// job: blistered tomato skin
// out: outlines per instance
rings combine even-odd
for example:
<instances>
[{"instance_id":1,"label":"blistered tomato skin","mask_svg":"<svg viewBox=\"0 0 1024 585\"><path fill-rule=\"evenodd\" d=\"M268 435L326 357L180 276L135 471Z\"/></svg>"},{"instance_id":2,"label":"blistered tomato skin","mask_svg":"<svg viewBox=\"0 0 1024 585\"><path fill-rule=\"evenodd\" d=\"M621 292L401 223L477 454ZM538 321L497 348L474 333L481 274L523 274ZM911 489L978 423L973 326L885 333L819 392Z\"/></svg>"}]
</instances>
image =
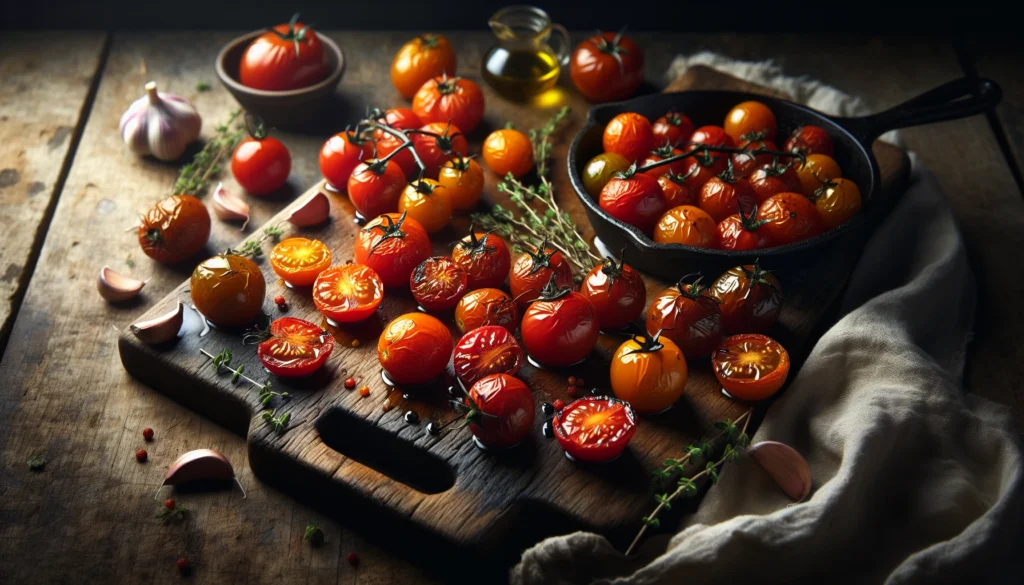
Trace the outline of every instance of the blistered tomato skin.
<instances>
[{"instance_id":1,"label":"blistered tomato skin","mask_svg":"<svg viewBox=\"0 0 1024 585\"><path fill-rule=\"evenodd\" d=\"M575 460L589 462L605 462L617 458L627 446L636 429L635 413L629 404L618 399L601 397L589 397L574 401L555 414L552 423L555 437L568 455Z\"/></svg>"},{"instance_id":2,"label":"blistered tomato skin","mask_svg":"<svg viewBox=\"0 0 1024 585\"><path fill-rule=\"evenodd\" d=\"M458 303L455 310L455 323L460 332L464 333L483 326L494 325L500 326L514 333L518 324L518 310L516 302L505 292L495 288L483 288L467 292Z\"/></svg>"},{"instance_id":3,"label":"blistered tomato skin","mask_svg":"<svg viewBox=\"0 0 1024 585\"><path fill-rule=\"evenodd\" d=\"M706 288L694 283L680 283L657 295L647 312L646 329L649 335L654 335L661 331L661 338L673 341L688 359L707 358L723 338L722 316L717 301L709 296Z\"/></svg>"},{"instance_id":4,"label":"blistered tomato skin","mask_svg":"<svg viewBox=\"0 0 1024 585\"><path fill-rule=\"evenodd\" d=\"M205 246L209 238L211 227L211 220L208 212L200 200L190 195L173 195L162 200L142 216L137 232L138 240L145 254L159 262L169 264L181 262L199 253Z\"/></svg>"},{"instance_id":5,"label":"blistered tomato skin","mask_svg":"<svg viewBox=\"0 0 1024 585\"><path fill-rule=\"evenodd\" d=\"M477 328L465 334L456 344L453 361L455 375L468 387L487 375L502 373L514 376L520 369L523 359L522 350L513 335L504 327L494 325Z\"/></svg>"},{"instance_id":6,"label":"blistered tomato skin","mask_svg":"<svg viewBox=\"0 0 1024 585\"><path fill-rule=\"evenodd\" d=\"M607 331L621 330L641 315L646 301L646 288L638 272L627 265L608 260L603 264L592 269L582 283L580 293L590 300L597 313L601 329Z\"/></svg>"},{"instance_id":7,"label":"blistered tomato skin","mask_svg":"<svg viewBox=\"0 0 1024 585\"><path fill-rule=\"evenodd\" d=\"M773 325L780 314L783 302L783 294L779 282L775 276L762 269L756 264L734 267L718 277L711 287L710 294L717 302L722 315L723 328L728 333L750 333L763 332Z\"/></svg>"},{"instance_id":8,"label":"blistered tomato skin","mask_svg":"<svg viewBox=\"0 0 1024 585\"><path fill-rule=\"evenodd\" d=\"M467 289L468 283L468 276L450 257L432 257L424 261L416 267L410 277L410 289L415 299L425 310L435 312L452 310Z\"/></svg>"},{"instance_id":9,"label":"blistered tomato skin","mask_svg":"<svg viewBox=\"0 0 1024 585\"><path fill-rule=\"evenodd\" d=\"M387 287L408 287L410 275L418 264L430 257L432 249L427 233L417 221L404 215L394 214L385 214L370 221L357 235L355 246L355 262L370 267Z\"/></svg>"},{"instance_id":10,"label":"blistered tomato skin","mask_svg":"<svg viewBox=\"0 0 1024 585\"><path fill-rule=\"evenodd\" d=\"M475 418L469 428L478 441L486 447L499 449L512 447L520 443L529 436L535 417L535 403L531 392L524 382L508 374L498 373L483 377L472 386L469 392L469 402L483 414Z\"/></svg>"},{"instance_id":11,"label":"blistered tomato skin","mask_svg":"<svg viewBox=\"0 0 1024 585\"><path fill-rule=\"evenodd\" d=\"M291 378L307 376L320 369L331 354L335 343L332 335L315 324L297 318L285 317L274 321L269 328L269 337L258 345L257 354L261 362L270 373L279 377Z\"/></svg>"},{"instance_id":12,"label":"blistered tomato skin","mask_svg":"<svg viewBox=\"0 0 1024 585\"><path fill-rule=\"evenodd\" d=\"M422 313L408 313L395 318L385 328L378 341L378 361L387 375L395 384L417 385L431 382L443 373L451 357L453 345L451 335L447 327L436 318Z\"/></svg>"},{"instance_id":13,"label":"blistered tomato skin","mask_svg":"<svg viewBox=\"0 0 1024 585\"><path fill-rule=\"evenodd\" d=\"M232 254L213 256L200 264L193 271L190 281L190 296L197 310L208 320L215 325L222 327L236 327L248 324L261 313L266 291L266 283L260 268L249 258Z\"/></svg>"},{"instance_id":14,"label":"blistered tomato skin","mask_svg":"<svg viewBox=\"0 0 1024 585\"><path fill-rule=\"evenodd\" d=\"M567 366L583 361L595 347L599 336L599 324L596 311L588 299L579 293L570 292L552 300L535 300L526 309L521 326L521 336L524 347L532 358L538 363L544 366L555 367Z\"/></svg>"},{"instance_id":15,"label":"blistered tomato skin","mask_svg":"<svg viewBox=\"0 0 1024 585\"><path fill-rule=\"evenodd\" d=\"M626 112L616 116L606 125L603 136L603 151L619 154L631 163L641 160L655 147L652 127L649 121L642 115L631 112Z\"/></svg>"},{"instance_id":16,"label":"blistered tomato skin","mask_svg":"<svg viewBox=\"0 0 1024 585\"><path fill-rule=\"evenodd\" d=\"M825 225L816 206L800 193L790 192L785 192L774 195L762 203L758 209L757 219L765 222L759 229L764 231L772 242L776 245L785 245L813 237L824 231Z\"/></svg>"},{"instance_id":17,"label":"blistered tomato skin","mask_svg":"<svg viewBox=\"0 0 1024 585\"><path fill-rule=\"evenodd\" d=\"M616 397L627 402L640 414L655 414L670 408L683 394L688 375L686 359L679 347L672 340L665 338L654 339L649 337L632 339L623 343L613 356L610 371L611 386Z\"/></svg>"},{"instance_id":18,"label":"blistered tomato skin","mask_svg":"<svg viewBox=\"0 0 1024 585\"><path fill-rule=\"evenodd\" d=\"M716 224L713 218L700 208L687 205L681 205L667 211L660 219L654 229L653 238L655 242L664 244L673 243L706 248L715 247L718 233Z\"/></svg>"},{"instance_id":19,"label":"blistered tomato skin","mask_svg":"<svg viewBox=\"0 0 1024 585\"><path fill-rule=\"evenodd\" d=\"M354 169L364 160L373 156L373 147L372 143L357 136L352 132L346 131L329 138L323 145L319 154L319 166L322 174L330 186L341 192L346 192L348 183ZM377 152L380 156L384 157L387 153Z\"/></svg>"},{"instance_id":20,"label":"blistered tomato skin","mask_svg":"<svg viewBox=\"0 0 1024 585\"><path fill-rule=\"evenodd\" d=\"M561 287L571 287L573 283L573 275L571 266L561 253L553 249L549 248L543 251L524 252L518 256L512 267L509 278L509 286L511 294L517 301L521 308L525 308L532 300L538 298L541 292L554 274L556 286Z\"/></svg>"},{"instance_id":21,"label":"blistered tomato skin","mask_svg":"<svg viewBox=\"0 0 1024 585\"><path fill-rule=\"evenodd\" d=\"M313 286L312 298L317 309L329 319L337 323L348 323L362 321L374 313L382 301L384 293L384 286L377 274L369 267L356 264L348 264L326 269L320 273Z\"/></svg>"},{"instance_id":22,"label":"blistered tomato skin","mask_svg":"<svg viewBox=\"0 0 1024 585\"><path fill-rule=\"evenodd\" d=\"M645 174L635 174L626 178L612 178L601 191L599 202L600 208L613 217L636 227L646 234L650 234L667 208L664 194L656 178Z\"/></svg>"},{"instance_id":23,"label":"blistered tomato skin","mask_svg":"<svg viewBox=\"0 0 1024 585\"><path fill-rule=\"evenodd\" d=\"M511 254L505 242L498 236L491 233L474 232L457 242L452 252L452 260L468 275L468 286L470 290L482 288L497 288L503 286L511 268Z\"/></svg>"}]
</instances>

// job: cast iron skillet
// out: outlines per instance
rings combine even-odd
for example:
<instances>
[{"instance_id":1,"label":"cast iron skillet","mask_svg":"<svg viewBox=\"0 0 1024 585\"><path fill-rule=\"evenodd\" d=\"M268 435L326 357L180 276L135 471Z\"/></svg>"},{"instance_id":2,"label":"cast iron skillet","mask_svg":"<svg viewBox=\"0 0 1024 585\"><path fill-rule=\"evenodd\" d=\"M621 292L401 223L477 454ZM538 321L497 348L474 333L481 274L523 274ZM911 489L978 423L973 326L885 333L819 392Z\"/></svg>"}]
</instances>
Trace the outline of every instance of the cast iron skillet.
<instances>
[{"instance_id":1,"label":"cast iron skillet","mask_svg":"<svg viewBox=\"0 0 1024 585\"><path fill-rule=\"evenodd\" d=\"M628 263L646 272L671 281L697 269L712 274L760 258L763 265L772 269L785 269L818 257L827 247L847 238L868 234L892 208L901 193L881 193L879 168L870 147L878 136L889 130L975 115L995 106L1001 100L1001 88L991 80L962 78L945 84L886 111L859 118L831 117L792 102L760 95L730 91L695 91L655 94L590 108L586 124L573 139L568 152L568 169L571 182L597 235L608 249L616 254L624 249ZM638 229L607 214L583 187L580 171L591 158L602 152L602 136L605 125L616 115L623 112L637 112L652 120L670 111L684 112L697 127L708 124L721 125L727 112L735 105L747 100L757 100L769 106L777 118L780 138L787 136L798 126L808 124L825 128L835 144L835 158L845 176L859 186L864 204L862 211L848 222L807 240L754 253L706 249L678 244L657 244Z\"/></svg>"}]
</instances>

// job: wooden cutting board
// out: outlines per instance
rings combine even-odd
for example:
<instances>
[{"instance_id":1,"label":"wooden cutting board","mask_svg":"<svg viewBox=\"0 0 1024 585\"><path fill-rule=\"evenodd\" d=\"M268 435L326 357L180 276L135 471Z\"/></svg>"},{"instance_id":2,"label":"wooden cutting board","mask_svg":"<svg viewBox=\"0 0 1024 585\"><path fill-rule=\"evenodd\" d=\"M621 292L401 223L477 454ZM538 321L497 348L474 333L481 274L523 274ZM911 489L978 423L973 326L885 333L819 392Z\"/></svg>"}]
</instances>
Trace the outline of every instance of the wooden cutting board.
<instances>
[{"instance_id":1,"label":"wooden cutting board","mask_svg":"<svg viewBox=\"0 0 1024 585\"><path fill-rule=\"evenodd\" d=\"M627 452L615 462L600 466L579 465L566 459L556 441L542 436L540 404L559 398L567 401L567 376L584 377L587 387L608 391L608 362L622 339L603 335L596 352L582 365L551 372L525 366L520 374L534 392L539 411L533 435L526 443L506 452L485 452L475 447L468 432L451 423L436 437L424 432L427 421L447 422L454 417L444 388L409 399L383 383L375 351L378 334L390 319L416 308L410 294L388 294L376 315L364 323L343 329L328 327L305 292L286 289L265 260L261 264L268 283L265 313L274 318L282 315L270 299L282 293L290 303L289 315L321 324L333 332L339 341L323 375L299 382L274 381L275 390L291 392L289 401L275 400L277 414L291 413L286 431L278 435L263 419L255 387L230 381L230 374L218 374L200 349L215 355L226 347L233 355L232 363L261 381L267 378L251 346L243 346L239 335L212 329L205 336L189 333L167 349L145 346L124 327L118 344L124 367L136 378L248 438L250 465L257 476L372 533L418 538L415 545L429 551L450 547L479 553L513 555L541 536L578 528L596 530L623 544L636 532L640 518L652 509L651 471L707 432L713 421L739 416L747 407L723 396L707 363L693 363L685 397L671 410L655 417L643 417ZM817 265L782 279L787 302L773 336L782 341L799 365L824 325L858 254L853 249L837 249ZM323 228L297 229L283 223L285 235L321 239L333 250L335 264L350 260L357 229L347 197L327 192L332 203L332 222ZM587 105L573 92L561 96L574 108L572 119L555 148L554 180L560 205L571 214L588 240L594 237L565 171L566 145L585 117ZM482 136L510 119L521 129L541 126L553 110L503 102L482 83L488 102L487 127L471 136L471 152L479 152ZM720 88L767 93L764 89L704 68L694 68L671 84L667 91ZM909 175L909 161L901 150L879 142L875 147L885 189L901 189ZM437 255L448 255L451 243L466 233L468 218L457 218L452 228L433 238ZM187 280L139 320L169 312L179 300L189 305ZM368 398L343 387L343 380L350 375L371 388ZM487 201L502 202L494 177L488 174ZM647 279L649 300L670 284ZM406 424L404 415L409 409L419 414L420 424ZM267 225L281 225L290 210L285 209Z\"/></svg>"}]
</instances>

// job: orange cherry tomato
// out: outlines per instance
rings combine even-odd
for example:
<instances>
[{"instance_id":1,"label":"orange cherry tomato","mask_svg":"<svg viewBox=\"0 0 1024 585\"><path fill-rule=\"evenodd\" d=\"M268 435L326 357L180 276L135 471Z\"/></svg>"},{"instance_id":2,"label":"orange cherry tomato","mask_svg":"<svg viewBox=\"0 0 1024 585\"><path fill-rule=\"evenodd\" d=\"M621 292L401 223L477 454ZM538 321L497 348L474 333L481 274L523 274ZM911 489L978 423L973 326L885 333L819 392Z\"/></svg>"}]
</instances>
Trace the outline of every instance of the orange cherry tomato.
<instances>
[{"instance_id":1,"label":"orange cherry tomato","mask_svg":"<svg viewBox=\"0 0 1024 585\"><path fill-rule=\"evenodd\" d=\"M710 289L710 296L717 301L722 317L723 328L727 333L764 332L775 323L781 311L783 303L783 293L777 277L762 269L756 261L753 265L738 266L728 270L717 278Z\"/></svg>"},{"instance_id":2,"label":"orange cherry tomato","mask_svg":"<svg viewBox=\"0 0 1024 585\"><path fill-rule=\"evenodd\" d=\"M592 462L605 462L616 458L623 452L636 430L635 414L630 404L614 398L600 397L587 397L574 401L555 414L552 424L556 439L571 459Z\"/></svg>"},{"instance_id":3,"label":"orange cherry tomato","mask_svg":"<svg viewBox=\"0 0 1024 585\"><path fill-rule=\"evenodd\" d=\"M445 36L428 33L408 41L400 48L391 65L391 80L396 89L405 98L412 98L423 84L436 77L444 75L451 76L455 74L456 64L456 55Z\"/></svg>"},{"instance_id":4,"label":"orange cherry tomato","mask_svg":"<svg viewBox=\"0 0 1024 585\"><path fill-rule=\"evenodd\" d=\"M506 129L494 130L487 138L483 145L483 157L489 169L502 178L511 173L516 178L523 176L531 170L534 164L533 147L529 138L523 133L513 129Z\"/></svg>"},{"instance_id":5,"label":"orange cherry tomato","mask_svg":"<svg viewBox=\"0 0 1024 585\"><path fill-rule=\"evenodd\" d=\"M344 131L333 136L326 141L319 152L319 167L323 176L331 187L340 192L345 192L350 177L353 171L362 161L371 157L373 152L373 143L351 131ZM377 152L383 157L386 153Z\"/></svg>"},{"instance_id":6,"label":"orange cherry tomato","mask_svg":"<svg viewBox=\"0 0 1024 585\"><path fill-rule=\"evenodd\" d=\"M697 195L692 184L686 181L686 175L669 173L658 177L658 182L661 187L666 201L666 205L669 209L683 205L697 205Z\"/></svg>"},{"instance_id":7,"label":"orange cherry tomato","mask_svg":"<svg viewBox=\"0 0 1024 585\"><path fill-rule=\"evenodd\" d=\"M409 132L414 147L425 167L424 177L436 179L439 175L440 168L447 162L457 156L466 157L468 153L468 142L460 130L456 125L444 123L428 123L419 129Z\"/></svg>"},{"instance_id":8,"label":"orange cherry tomato","mask_svg":"<svg viewBox=\"0 0 1024 585\"><path fill-rule=\"evenodd\" d=\"M790 163L781 163L778 158L774 158L772 162L757 169L749 178L750 185L759 204L764 202L774 195L786 192L801 192L801 184L798 176Z\"/></svg>"},{"instance_id":9,"label":"orange cherry tomato","mask_svg":"<svg viewBox=\"0 0 1024 585\"><path fill-rule=\"evenodd\" d=\"M837 179L842 177L841 170L837 163L830 156L822 154L807 155L802 166L799 161L793 161L801 187L800 192L809 198L813 198L818 190L829 180Z\"/></svg>"},{"instance_id":10,"label":"orange cherry tomato","mask_svg":"<svg viewBox=\"0 0 1024 585\"><path fill-rule=\"evenodd\" d=\"M788 353L778 342L764 335L758 334L742 334L727 338L713 354L712 361L714 372L725 391L737 399L747 401L763 400L772 396L783 386L788 376L790 365Z\"/></svg>"},{"instance_id":11,"label":"orange cherry tomato","mask_svg":"<svg viewBox=\"0 0 1024 585\"><path fill-rule=\"evenodd\" d=\"M435 317L422 313L407 313L392 320L384 329L379 338L377 347L378 359L386 375L396 384L409 385L417 385L431 382L443 373L452 355L453 345L451 334L447 327Z\"/></svg>"},{"instance_id":12,"label":"orange cherry tomato","mask_svg":"<svg viewBox=\"0 0 1024 585\"><path fill-rule=\"evenodd\" d=\"M591 102L602 102L622 100L634 94L643 81L644 58L642 48L622 33L601 32L580 43L574 51L570 61L570 76L577 89Z\"/></svg>"},{"instance_id":13,"label":"orange cherry tomato","mask_svg":"<svg viewBox=\"0 0 1024 585\"><path fill-rule=\"evenodd\" d=\"M509 274L511 266L511 255L505 242L498 236L491 233L472 232L457 243L452 252L452 258L456 264L465 271L468 276L470 290L481 288L496 288L502 286Z\"/></svg>"},{"instance_id":14,"label":"orange cherry tomato","mask_svg":"<svg viewBox=\"0 0 1024 585\"><path fill-rule=\"evenodd\" d=\"M786 192L774 195L762 203L758 209L757 220L765 222L759 229L764 231L773 244L779 246L792 243L812 237L822 232L825 226L815 204L799 193Z\"/></svg>"},{"instance_id":15,"label":"orange cherry tomato","mask_svg":"<svg viewBox=\"0 0 1024 585\"><path fill-rule=\"evenodd\" d=\"M745 139L749 139L748 135L761 134L764 140L774 140L777 130L776 118L768 106L760 102L754 101L746 101L735 106L726 116L724 130L735 143L739 143Z\"/></svg>"},{"instance_id":16,"label":"orange cherry tomato","mask_svg":"<svg viewBox=\"0 0 1024 585\"><path fill-rule=\"evenodd\" d=\"M614 177L603 188L599 197L599 207L613 217L636 227L646 234L650 234L667 208L664 194L656 178L650 175L627 170L625 174Z\"/></svg>"},{"instance_id":17,"label":"orange cherry tomato","mask_svg":"<svg viewBox=\"0 0 1024 585\"><path fill-rule=\"evenodd\" d=\"M603 135L603 151L619 154L632 163L645 157L655 146L652 127L648 119L638 113L626 112L616 116L606 125Z\"/></svg>"},{"instance_id":18,"label":"orange cherry tomato","mask_svg":"<svg viewBox=\"0 0 1024 585\"><path fill-rule=\"evenodd\" d=\"M436 180L424 178L415 181L407 185L401 195L398 202L398 208L400 212L405 213L411 218L419 222L428 233L434 233L444 228L452 217L452 204L446 189L439 184Z\"/></svg>"},{"instance_id":19,"label":"orange cherry tomato","mask_svg":"<svg viewBox=\"0 0 1024 585\"><path fill-rule=\"evenodd\" d=\"M137 238L144 253L158 262L169 264L179 263L199 253L205 246L209 238L211 227L211 221L208 211L200 200L190 195L173 195L160 201L142 216L137 231Z\"/></svg>"},{"instance_id":20,"label":"orange cherry tomato","mask_svg":"<svg viewBox=\"0 0 1024 585\"><path fill-rule=\"evenodd\" d=\"M324 270L318 275L314 284L312 295L315 306L330 321L337 323L350 323L364 320L375 312L383 299L384 285L376 273L369 267L357 264L346 264Z\"/></svg>"},{"instance_id":21,"label":"orange cherry tomato","mask_svg":"<svg viewBox=\"0 0 1024 585\"><path fill-rule=\"evenodd\" d=\"M332 335L318 326L307 321L291 317L284 317L273 321L269 327L268 338L258 344L257 355L264 367L273 375L284 378L295 378L311 375L322 367L333 351L335 341Z\"/></svg>"},{"instance_id":22,"label":"orange cherry tomato","mask_svg":"<svg viewBox=\"0 0 1024 585\"><path fill-rule=\"evenodd\" d=\"M706 248L714 248L717 240L717 225L712 217L698 207L683 205L671 209L662 216L654 229L653 238L655 242L664 244L673 243Z\"/></svg>"},{"instance_id":23,"label":"orange cherry tomato","mask_svg":"<svg viewBox=\"0 0 1024 585\"><path fill-rule=\"evenodd\" d=\"M610 384L616 397L627 402L640 414L655 414L670 408L684 392L688 374L686 359L682 351L670 338L655 336L636 336L620 345L612 359L610 369Z\"/></svg>"},{"instance_id":24,"label":"orange cherry tomato","mask_svg":"<svg viewBox=\"0 0 1024 585\"><path fill-rule=\"evenodd\" d=\"M683 154L682 150L664 144L652 150L637 166L640 167L659 162L668 158ZM683 173L688 165L688 157L671 163L665 164L645 171L643 172L656 178L669 173L676 174Z\"/></svg>"},{"instance_id":25,"label":"orange cherry tomato","mask_svg":"<svg viewBox=\"0 0 1024 585\"><path fill-rule=\"evenodd\" d=\"M551 248L547 248L542 251L537 250L527 251L517 257L509 275L509 287L512 294L522 308L526 307L531 301L537 298L553 276L555 283L558 287L573 287L573 275L571 266L561 253Z\"/></svg>"},{"instance_id":26,"label":"orange cherry tomato","mask_svg":"<svg viewBox=\"0 0 1024 585\"><path fill-rule=\"evenodd\" d=\"M412 110L424 123L451 123L466 132L471 132L479 125L484 113L484 96L478 85L471 80L459 77L446 77L438 76L422 85L413 97Z\"/></svg>"},{"instance_id":27,"label":"orange cherry tomato","mask_svg":"<svg viewBox=\"0 0 1024 585\"><path fill-rule=\"evenodd\" d=\"M424 310L436 312L447 311L453 309L467 289L468 278L465 272L455 264L451 258L438 256L426 259L415 268L410 277L410 289L415 299Z\"/></svg>"},{"instance_id":28,"label":"orange cherry tomato","mask_svg":"<svg viewBox=\"0 0 1024 585\"><path fill-rule=\"evenodd\" d=\"M316 84L326 78L330 73L322 42L317 34L312 29L293 18L291 22L277 25L270 31L264 33L251 42L243 53L239 67L239 81L247 87L269 91L280 91L297 89Z\"/></svg>"},{"instance_id":29,"label":"orange cherry tomato","mask_svg":"<svg viewBox=\"0 0 1024 585\"><path fill-rule=\"evenodd\" d=\"M387 287L407 287L412 272L421 262L431 256L432 249L428 235L418 221L403 214L385 214L373 219L358 233L355 244L354 258L356 263L367 266L373 270Z\"/></svg>"},{"instance_id":30,"label":"orange cherry tomato","mask_svg":"<svg viewBox=\"0 0 1024 585\"><path fill-rule=\"evenodd\" d=\"M601 191L610 180L616 172L624 171L632 164L619 154L605 152L596 156L589 161L580 172L585 190L594 198L598 197Z\"/></svg>"},{"instance_id":31,"label":"orange cherry tomato","mask_svg":"<svg viewBox=\"0 0 1024 585\"><path fill-rule=\"evenodd\" d=\"M678 147L688 143L693 132L694 126L688 117L678 112L670 112L656 120L653 124L652 129L655 139L656 144L663 144L667 143L673 147Z\"/></svg>"},{"instance_id":32,"label":"orange cherry tomato","mask_svg":"<svg viewBox=\"0 0 1024 585\"><path fill-rule=\"evenodd\" d=\"M460 300L455 309L455 323L460 332L464 333L483 326L494 325L500 326L514 332L518 324L518 312L516 303L507 293L495 288L483 288L468 292Z\"/></svg>"},{"instance_id":33,"label":"orange cherry tomato","mask_svg":"<svg viewBox=\"0 0 1024 585\"><path fill-rule=\"evenodd\" d=\"M233 254L225 254L212 257L199 264L192 273L190 281L190 297L197 311L213 324L222 327L239 327L250 323L260 315L265 297L266 285L264 277L259 267L249 258Z\"/></svg>"},{"instance_id":34,"label":"orange cherry tomato","mask_svg":"<svg viewBox=\"0 0 1024 585\"><path fill-rule=\"evenodd\" d=\"M708 294L707 287L701 286L699 276L696 281L688 283L683 280L659 294L651 304L646 317L646 330L650 337L661 332L661 337L671 339L688 358L706 358L717 347L723 337L722 317L717 301Z\"/></svg>"},{"instance_id":35,"label":"orange cherry tomato","mask_svg":"<svg viewBox=\"0 0 1024 585\"><path fill-rule=\"evenodd\" d=\"M826 228L832 228L848 221L860 211L862 204L861 195L858 187L850 180L838 178L826 182L814 195L815 205Z\"/></svg>"},{"instance_id":36,"label":"orange cherry tomato","mask_svg":"<svg viewBox=\"0 0 1024 585\"><path fill-rule=\"evenodd\" d=\"M591 301L597 313L601 329L607 331L622 329L642 314L646 299L646 287L639 273L629 265L607 258L602 265L594 267L583 280L580 292Z\"/></svg>"},{"instance_id":37,"label":"orange cherry tomato","mask_svg":"<svg viewBox=\"0 0 1024 585\"><path fill-rule=\"evenodd\" d=\"M454 210L469 210L476 207L482 195L484 186L484 178L482 168L474 159L457 156L444 163L439 172L438 182L447 192Z\"/></svg>"},{"instance_id":38,"label":"orange cherry tomato","mask_svg":"<svg viewBox=\"0 0 1024 585\"><path fill-rule=\"evenodd\" d=\"M392 160L385 161L378 159L361 163L355 168L350 176L347 186L348 197L363 218L372 218L387 213L398 211L400 197L406 185L405 175L401 167Z\"/></svg>"},{"instance_id":39,"label":"orange cherry tomato","mask_svg":"<svg viewBox=\"0 0 1024 585\"><path fill-rule=\"evenodd\" d=\"M284 239L275 246L270 255L270 263L275 273L291 286L308 286L313 284L319 274L329 267L331 262L331 252L322 241L297 237Z\"/></svg>"},{"instance_id":40,"label":"orange cherry tomato","mask_svg":"<svg viewBox=\"0 0 1024 585\"><path fill-rule=\"evenodd\" d=\"M751 154L750 151L759 150L766 150L779 151L778 145L770 140L763 139L759 133L752 136L748 135L751 139L739 141L739 147L748 152L733 154L731 159L734 169L735 176L747 178L757 170L757 169L771 164L774 156L770 154Z\"/></svg>"},{"instance_id":41,"label":"orange cherry tomato","mask_svg":"<svg viewBox=\"0 0 1024 585\"><path fill-rule=\"evenodd\" d=\"M700 192L699 207L710 215L716 222L720 222L731 215L747 212L757 205L756 198L750 185L746 179L736 177L728 170L705 183Z\"/></svg>"}]
</instances>

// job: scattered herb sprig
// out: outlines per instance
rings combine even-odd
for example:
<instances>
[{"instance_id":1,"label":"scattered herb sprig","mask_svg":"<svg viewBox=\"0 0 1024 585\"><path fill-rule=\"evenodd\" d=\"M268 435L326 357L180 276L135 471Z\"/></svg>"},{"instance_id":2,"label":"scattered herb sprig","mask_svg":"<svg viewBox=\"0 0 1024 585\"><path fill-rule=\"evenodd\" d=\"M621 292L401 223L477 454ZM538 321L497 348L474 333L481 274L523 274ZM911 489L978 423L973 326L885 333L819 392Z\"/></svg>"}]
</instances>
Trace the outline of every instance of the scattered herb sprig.
<instances>
[{"instance_id":1,"label":"scattered herb sprig","mask_svg":"<svg viewBox=\"0 0 1024 585\"><path fill-rule=\"evenodd\" d=\"M261 404L264 408L268 408L271 401L276 396L286 400L290 398L289 392L277 392L272 389L272 382L269 378L266 382L261 383L247 376L243 373L244 367L244 363L237 368L232 368L230 365L232 358L231 351L225 348L219 354L214 355L201 348L200 353L209 358L216 367L218 372L223 368L232 374L231 383L236 383L239 378L244 380L253 386L259 389L259 394L258 398Z\"/></svg>"},{"instance_id":2,"label":"scattered herb sprig","mask_svg":"<svg viewBox=\"0 0 1024 585\"><path fill-rule=\"evenodd\" d=\"M281 434L286 430L286 426L290 418L290 413L285 413L276 417L276 408L273 412L263 412L262 416L263 420L270 424L276 433Z\"/></svg>"},{"instance_id":3,"label":"scattered herb sprig","mask_svg":"<svg viewBox=\"0 0 1024 585\"><path fill-rule=\"evenodd\" d=\"M173 520L179 520L183 519L187 511L186 507L176 504L174 508L170 508L162 507L160 511L155 516L156 519L161 520L165 525Z\"/></svg>"},{"instance_id":4,"label":"scattered herb sprig","mask_svg":"<svg viewBox=\"0 0 1024 585\"><path fill-rule=\"evenodd\" d=\"M260 257L264 254L262 247L263 243L269 239L277 241L283 233L283 229L279 226L268 226L263 229L263 234L259 239L246 241L240 249L229 249L227 253L235 254L243 256Z\"/></svg>"},{"instance_id":5,"label":"scattered herb sprig","mask_svg":"<svg viewBox=\"0 0 1024 585\"><path fill-rule=\"evenodd\" d=\"M31 457L28 461L28 465L30 470L35 471L41 471L45 466L47 461L46 457L44 453L40 453Z\"/></svg>"},{"instance_id":6,"label":"scattered herb sprig","mask_svg":"<svg viewBox=\"0 0 1024 585\"><path fill-rule=\"evenodd\" d=\"M193 157L192 161L181 168L177 179L174 185L174 194L199 195L209 187L209 180L221 170L221 164L225 157L230 155L245 135L245 124L238 119L242 110L236 110L230 114L227 121L217 127L215 135L207 141L202 150Z\"/></svg>"}]
</instances>

